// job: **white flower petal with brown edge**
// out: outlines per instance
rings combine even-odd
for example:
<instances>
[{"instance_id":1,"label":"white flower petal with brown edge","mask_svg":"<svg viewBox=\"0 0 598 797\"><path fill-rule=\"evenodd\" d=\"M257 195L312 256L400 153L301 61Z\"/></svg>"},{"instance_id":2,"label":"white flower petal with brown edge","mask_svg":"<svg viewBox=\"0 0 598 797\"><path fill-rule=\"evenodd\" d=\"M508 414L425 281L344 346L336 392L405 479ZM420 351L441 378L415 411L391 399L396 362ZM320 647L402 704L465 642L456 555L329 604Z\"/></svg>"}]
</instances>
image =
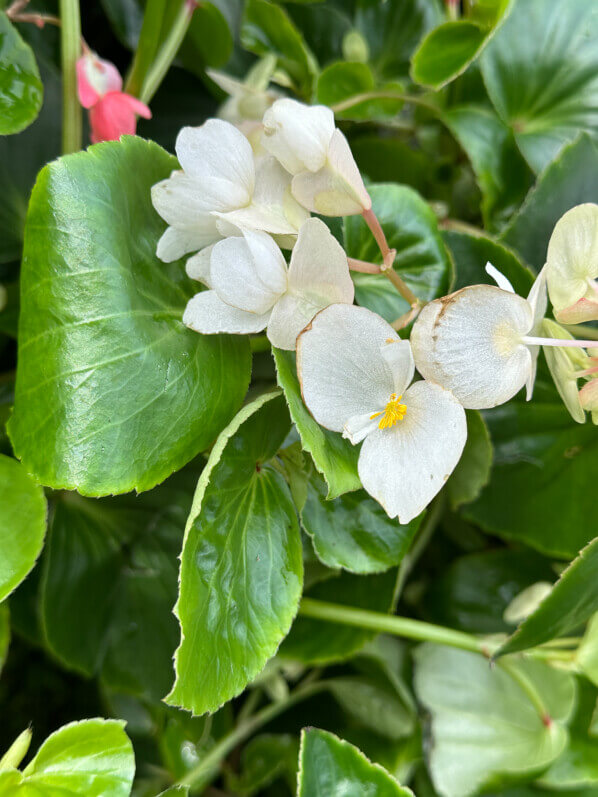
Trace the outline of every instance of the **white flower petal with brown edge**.
<instances>
[{"instance_id":1,"label":"white flower petal with brown edge","mask_svg":"<svg viewBox=\"0 0 598 797\"><path fill-rule=\"evenodd\" d=\"M262 141L264 148L279 161L288 172L295 174L307 170L316 173L326 162L330 141L335 129L334 114L330 109L324 106L309 106L287 97L275 102L265 113L263 119L264 131Z\"/></svg>"},{"instance_id":2,"label":"white flower petal with brown edge","mask_svg":"<svg viewBox=\"0 0 598 797\"><path fill-rule=\"evenodd\" d=\"M266 327L269 317L269 313L261 315L244 311L229 305L222 301L214 290L207 290L194 296L188 303L183 315L183 323L194 331L204 334L218 334L222 333L237 334L245 334L259 332Z\"/></svg>"},{"instance_id":3,"label":"white flower petal with brown edge","mask_svg":"<svg viewBox=\"0 0 598 797\"><path fill-rule=\"evenodd\" d=\"M533 316L530 304L523 298L490 285L478 285L462 289L448 296L435 300L424 307L412 330L411 341L416 367L425 378L451 391L464 407L475 409L489 408L506 402L527 382L533 367L532 356L528 348L521 340L532 328Z\"/></svg>"},{"instance_id":4,"label":"white flower petal with brown edge","mask_svg":"<svg viewBox=\"0 0 598 797\"><path fill-rule=\"evenodd\" d=\"M184 171L200 184L205 206L217 211L226 211L245 206L250 202L254 188L255 174L252 148L246 137L230 123L217 119L210 119L199 127L184 127L178 134L175 148L178 159Z\"/></svg>"},{"instance_id":5,"label":"white flower petal with brown edge","mask_svg":"<svg viewBox=\"0 0 598 797\"><path fill-rule=\"evenodd\" d=\"M358 462L359 476L366 491L381 504L390 517L398 517L401 524L407 523L420 514L445 484L460 459L465 444L467 432L465 411L453 395L439 386L421 380L410 387L402 398L407 409L404 418L390 428L377 430L364 439Z\"/></svg>"},{"instance_id":6,"label":"white flower petal with brown edge","mask_svg":"<svg viewBox=\"0 0 598 797\"><path fill-rule=\"evenodd\" d=\"M561 321L560 313L584 298L593 301L598 301L598 295L591 286L591 282L598 277L598 205L586 202L567 211L556 224L548 245L546 271L549 295L557 318Z\"/></svg>"},{"instance_id":7,"label":"white flower petal with brown edge","mask_svg":"<svg viewBox=\"0 0 598 797\"><path fill-rule=\"evenodd\" d=\"M185 268L187 274L190 278L200 282L210 288L212 287L210 275L211 263L211 255L214 245L213 244L202 249L186 261Z\"/></svg>"},{"instance_id":8,"label":"white flower petal with brown edge","mask_svg":"<svg viewBox=\"0 0 598 797\"><path fill-rule=\"evenodd\" d=\"M196 252L199 250L212 243L220 237L217 232L213 235L207 233L205 229L178 229L174 227L168 227L158 241L156 253L159 259L167 263L175 261L192 252Z\"/></svg>"},{"instance_id":9,"label":"white flower petal with brown edge","mask_svg":"<svg viewBox=\"0 0 598 797\"><path fill-rule=\"evenodd\" d=\"M253 231L245 231L244 236L227 238L214 245L211 256L210 278L212 286L222 300L232 306L248 312L262 314L271 310L277 300L286 290L287 282L286 264L281 251L272 239L265 233Z\"/></svg>"},{"instance_id":10,"label":"white flower petal with brown edge","mask_svg":"<svg viewBox=\"0 0 598 797\"><path fill-rule=\"evenodd\" d=\"M380 354L380 349L389 339L398 341L398 335L384 319L365 308L344 304L334 304L319 312L297 339L297 370L305 404L317 422L330 430L341 432L351 417L383 410L394 390L393 375Z\"/></svg>"}]
</instances>

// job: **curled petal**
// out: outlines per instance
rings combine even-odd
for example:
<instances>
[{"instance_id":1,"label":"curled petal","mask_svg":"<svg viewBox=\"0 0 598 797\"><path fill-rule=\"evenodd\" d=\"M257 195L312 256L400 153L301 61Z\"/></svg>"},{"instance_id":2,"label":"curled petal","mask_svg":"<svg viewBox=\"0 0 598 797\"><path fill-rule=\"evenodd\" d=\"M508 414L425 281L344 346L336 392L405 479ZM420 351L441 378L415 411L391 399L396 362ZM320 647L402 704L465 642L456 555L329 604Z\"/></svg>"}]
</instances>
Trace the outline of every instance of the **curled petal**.
<instances>
[{"instance_id":1,"label":"curled petal","mask_svg":"<svg viewBox=\"0 0 598 797\"><path fill-rule=\"evenodd\" d=\"M200 282L210 288L212 287L210 275L211 261L211 254L214 248L214 244L205 247L187 260L185 266L186 273L190 278Z\"/></svg>"},{"instance_id":2,"label":"curled petal","mask_svg":"<svg viewBox=\"0 0 598 797\"><path fill-rule=\"evenodd\" d=\"M401 523L407 523L420 514L444 485L460 459L466 440L466 419L464 409L451 393L432 383L421 381L411 386L402 398L407 409L404 418L389 429L379 429L367 436L362 446L358 463L359 475L365 490L381 504L390 517L398 517Z\"/></svg>"},{"instance_id":3,"label":"curled petal","mask_svg":"<svg viewBox=\"0 0 598 797\"><path fill-rule=\"evenodd\" d=\"M263 120L264 132L262 141L266 150L277 159L288 172L295 175L305 170L315 172L323 167L327 159L328 149L335 127L333 111L324 106L309 106L288 98L278 100L265 112Z\"/></svg>"},{"instance_id":4,"label":"curled petal","mask_svg":"<svg viewBox=\"0 0 598 797\"><path fill-rule=\"evenodd\" d=\"M486 273L493 279L499 288L511 293L515 293L513 286L506 276L498 269L489 262L487 262L485 268Z\"/></svg>"},{"instance_id":5,"label":"curled petal","mask_svg":"<svg viewBox=\"0 0 598 797\"><path fill-rule=\"evenodd\" d=\"M183 316L183 323L194 331L206 334L217 334L221 333L238 334L245 334L263 331L267 324L270 313L259 315L234 308L222 301L214 290L208 290L193 297L188 303Z\"/></svg>"},{"instance_id":6,"label":"curled petal","mask_svg":"<svg viewBox=\"0 0 598 797\"><path fill-rule=\"evenodd\" d=\"M151 117L151 113L145 105L129 95L116 91L104 94L90 109L89 114L92 144L107 140L118 140L121 135L135 135L137 122L137 114L142 115L146 118Z\"/></svg>"},{"instance_id":7,"label":"curled petal","mask_svg":"<svg viewBox=\"0 0 598 797\"><path fill-rule=\"evenodd\" d=\"M586 203L573 208L563 215L555 226L548 245L546 270L549 295L554 308L556 317L563 320L561 312L584 298L594 301L598 301L598 296L590 285L598 276L598 204Z\"/></svg>"},{"instance_id":8,"label":"curled petal","mask_svg":"<svg viewBox=\"0 0 598 797\"><path fill-rule=\"evenodd\" d=\"M202 229L179 229L172 227L168 227L157 243L157 256L164 262L171 262L177 260L185 255L203 248L214 240Z\"/></svg>"},{"instance_id":9,"label":"curled petal","mask_svg":"<svg viewBox=\"0 0 598 797\"><path fill-rule=\"evenodd\" d=\"M354 416L347 421L343 430L343 437L349 439L352 444L356 445L379 428L379 412L369 412Z\"/></svg>"},{"instance_id":10,"label":"curled petal","mask_svg":"<svg viewBox=\"0 0 598 797\"><path fill-rule=\"evenodd\" d=\"M394 386L394 392L399 395L403 393L409 385L413 379L415 369L415 365L410 342L406 340L399 339L391 342L386 342L381 346L380 353L393 376Z\"/></svg>"},{"instance_id":11,"label":"curled petal","mask_svg":"<svg viewBox=\"0 0 598 797\"><path fill-rule=\"evenodd\" d=\"M78 59L76 65L78 94L81 105L86 109L90 108L103 96L109 92L120 92L122 88L122 78L116 66L108 61L101 59L93 53L88 53Z\"/></svg>"}]
</instances>

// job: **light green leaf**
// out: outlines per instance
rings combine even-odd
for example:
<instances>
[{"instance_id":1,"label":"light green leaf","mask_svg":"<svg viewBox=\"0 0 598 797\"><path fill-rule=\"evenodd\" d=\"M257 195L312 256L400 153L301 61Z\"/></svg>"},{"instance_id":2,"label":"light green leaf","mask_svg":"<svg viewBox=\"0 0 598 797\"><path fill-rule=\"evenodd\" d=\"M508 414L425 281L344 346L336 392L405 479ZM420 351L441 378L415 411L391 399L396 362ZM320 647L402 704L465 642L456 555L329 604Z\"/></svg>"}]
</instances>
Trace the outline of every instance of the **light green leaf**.
<instances>
[{"instance_id":1,"label":"light green leaf","mask_svg":"<svg viewBox=\"0 0 598 797\"><path fill-rule=\"evenodd\" d=\"M338 795L343 794L364 797L413 797L411 790L400 786L394 778L380 766L369 761L358 748L330 733L314 728L302 730L297 797L314 797L318 795Z\"/></svg>"},{"instance_id":2,"label":"light green leaf","mask_svg":"<svg viewBox=\"0 0 598 797\"><path fill-rule=\"evenodd\" d=\"M382 226L390 248L396 249L395 269L419 298L426 302L448 293L452 279L452 263L438 230L436 218L431 208L413 189L393 184L381 184L368 187L375 212ZM381 274L367 274L355 273L354 278L357 302L392 322L409 309L407 302L398 294L396 288ZM344 218L344 245L348 256L371 262L381 262L380 252L373 236L361 216L350 216Z\"/></svg>"},{"instance_id":3,"label":"light green leaf","mask_svg":"<svg viewBox=\"0 0 598 797\"><path fill-rule=\"evenodd\" d=\"M598 439L593 426L575 424L562 404L511 402L483 414L489 427L494 450L494 462L490 482L476 501L463 509L463 514L486 530L531 546L548 555L572 559L596 535L594 491L598 478Z\"/></svg>"},{"instance_id":4,"label":"light green leaf","mask_svg":"<svg viewBox=\"0 0 598 797\"><path fill-rule=\"evenodd\" d=\"M582 134L571 144L565 147L540 176L536 185L530 193L521 209L502 233L501 241L518 251L527 263L540 271L546 260L547 246L555 224L562 215L573 206L586 202L594 202L596 198L596 185L598 181L598 149L587 134Z\"/></svg>"},{"instance_id":5,"label":"light green leaf","mask_svg":"<svg viewBox=\"0 0 598 797\"><path fill-rule=\"evenodd\" d=\"M352 719L372 732L396 740L408 736L413 732L415 723L412 707L405 704L400 695L381 679L365 676L347 676L328 679L326 683L335 698Z\"/></svg>"},{"instance_id":6,"label":"light green leaf","mask_svg":"<svg viewBox=\"0 0 598 797\"><path fill-rule=\"evenodd\" d=\"M43 490L31 477L20 463L12 458L0 454L0 601L4 600L23 580L33 567L42 548L46 529L47 505Z\"/></svg>"},{"instance_id":7,"label":"light green leaf","mask_svg":"<svg viewBox=\"0 0 598 797\"><path fill-rule=\"evenodd\" d=\"M446 487L450 503L454 509L464 504L469 503L477 498L483 488L489 481L492 462L492 446L487 427L482 416L478 411L468 410L466 414L467 422L467 440L460 461L448 480Z\"/></svg>"},{"instance_id":8,"label":"light green leaf","mask_svg":"<svg viewBox=\"0 0 598 797\"><path fill-rule=\"evenodd\" d=\"M248 384L250 362L247 339L229 336L200 336L185 328L181 319L186 302L194 290L178 262L168 266L158 260L154 250L165 225L151 205L150 187L174 168L176 161L156 145L130 136L119 142L106 142L48 164L40 174L29 206L22 276L19 348L14 414L8 425L15 452L40 482L58 489L75 489L88 496L150 489L207 447L239 406Z\"/></svg>"},{"instance_id":9,"label":"light green leaf","mask_svg":"<svg viewBox=\"0 0 598 797\"><path fill-rule=\"evenodd\" d=\"M17 133L27 127L38 115L42 103L43 89L36 61L32 50L23 40L4 12L0 12L0 135Z\"/></svg>"},{"instance_id":10,"label":"light green leaf","mask_svg":"<svg viewBox=\"0 0 598 797\"><path fill-rule=\"evenodd\" d=\"M296 512L286 484L278 471L268 464L287 434L290 424L284 399L276 392L263 395L242 409L220 436L201 475L186 529L181 559L180 592L175 611L180 621L182 640L175 656L176 682L166 701L200 714L212 711L241 692L274 654L290 627L297 610L301 594L303 569L300 537Z\"/></svg>"},{"instance_id":11,"label":"light green leaf","mask_svg":"<svg viewBox=\"0 0 598 797\"><path fill-rule=\"evenodd\" d=\"M579 555L562 574L552 590L533 613L525 619L510 638L497 652L497 656L519 651L536 646L572 631L587 621L598 609L598 581L596 577L598 566L598 539L594 539Z\"/></svg>"},{"instance_id":12,"label":"light green leaf","mask_svg":"<svg viewBox=\"0 0 598 797\"><path fill-rule=\"evenodd\" d=\"M124 731L124 723L116 720L104 720L99 718L75 722L64 726L47 738L35 756L22 773L17 770L9 770L0 774L0 793L1 797L67 797L106 797L129 797L135 771L135 763L132 745Z\"/></svg>"},{"instance_id":13,"label":"light green leaf","mask_svg":"<svg viewBox=\"0 0 598 797\"><path fill-rule=\"evenodd\" d=\"M429 766L435 788L442 797L467 797L488 788L498 776L529 777L546 769L566 747L567 733L564 723L573 709L575 696L574 681L570 674L552 668L544 662L529 660L509 660L508 669L498 666L492 668L482 655L425 643L416 650L415 690L419 699L430 713L432 740L429 756Z\"/></svg>"},{"instance_id":14,"label":"light green leaf","mask_svg":"<svg viewBox=\"0 0 598 797\"><path fill-rule=\"evenodd\" d=\"M400 525L396 519L390 519L380 505L361 490L330 500L326 499L326 487L323 480L314 473L308 485L307 499L301 513L302 525L310 536L319 559L329 568L343 568L351 572L364 574L384 571L399 564L408 550L421 521L421 516L406 525Z\"/></svg>"},{"instance_id":15,"label":"light green leaf","mask_svg":"<svg viewBox=\"0 0 598 797\"><path fill-rule=\"evenodd\" d=\"M598 49L595 45L598 34L598 17L594 0L523 0L519 0L499 32L485 50L481 60L481 69L490 98L502 119L511 126L522 154L537 173L550 162L564 143L572 141L583 128L597 134L596 106L598 101Z\"/></svg>"},{"instance_id":16,"label":"light green leaf","mask_svg":"<svg viewBox=\"0 0 598 797\"><path fill-rule=\"evenodd\" d=\"M328 486L328 498L334 498L346 492L359 489L361 485L357 471L357 461L360 450L339 434L325 429L317 424L308 411L303 402L297 375L295 353L272 349L276 365L278 383L284 392L291 417L297 428L304 449L310 453L317 469L324 477Z\"/></svg>"},{"instance_id":17,"label":"light green leaf","mask_svg":"<svg viewBox=\"0 0 598 797\"><path fill-rule=\"evenodd\" d=\"M340 61L332 64L322 71L317 79L316 93L318 102L325 105L332 106L350 99L358 95L378 90L384 90L400 92L402 88L400 84L377 86L373 72L368 64L355 62ZM337 118L360 119L364 120L396 116L402 105L402 100L391 99L372 99L352 105L349 109L336 113Z\"/></svg>"}]
</instances>

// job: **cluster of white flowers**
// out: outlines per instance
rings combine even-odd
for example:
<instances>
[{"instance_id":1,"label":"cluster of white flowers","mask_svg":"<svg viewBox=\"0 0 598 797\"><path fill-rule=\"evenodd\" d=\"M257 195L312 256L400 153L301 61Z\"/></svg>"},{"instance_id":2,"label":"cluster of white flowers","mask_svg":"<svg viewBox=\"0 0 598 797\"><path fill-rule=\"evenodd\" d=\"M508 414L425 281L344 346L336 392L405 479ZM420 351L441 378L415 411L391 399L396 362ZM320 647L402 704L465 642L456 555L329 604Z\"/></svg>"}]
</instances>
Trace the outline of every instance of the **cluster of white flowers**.
<instances>
[{"instance_id":1,"label":"cluster of white flowers","mask_svg":"<svg viewBox=\"0 0 598 797\"><path fill-rule=\"evenodd\" d=\"M313 212L329 217L362 213L379 243L387 270L393 257L371 208L371 201L346 140L335 126L332 110L322 106L309 106L264 92L270 75L262 66L252 85L228 83L222 76L213 76L232 94L227 113L237 121L242 107L246 117L236 126L225 119L211 119L199 127L181 129L175 146L181 169L152 188L154 208L169 225L158 244L158 257L168 262L189 254L187 274L207 286L189 301L183 321L202 334L259 332L265 329L270 342L278 348L297 351L297 371L305 404L319 425L341 433L355 445L362 443L358 464L362 485L389 513L404 523L419 515L446 482L460 458L467 438L465 408L489 408L507 401L525 385L531 398L540 346L555 347L547 357L561 395L576 420L585 421L585 409L593 410L598 421L598 367L593 366L591 341L577 341L557 323L544 319L549 292L557 318L565 324L598 318L598 205L583 205L570 211L558 223L550 242L547 262L526 299L517 295L508 280L488 263L487 270L498 284L470 286L425 305L412 329L411 342L401 339L393 327L375 313L353 305L354 293L347 256L324 222L309 215ZM280 247L292 250L288 266ZM589 380L581 391L576 390L578 378ZM423 379L413 382L416 366ZM415 301L412 316L420 309Z\"/></svg>"}]
</instances>

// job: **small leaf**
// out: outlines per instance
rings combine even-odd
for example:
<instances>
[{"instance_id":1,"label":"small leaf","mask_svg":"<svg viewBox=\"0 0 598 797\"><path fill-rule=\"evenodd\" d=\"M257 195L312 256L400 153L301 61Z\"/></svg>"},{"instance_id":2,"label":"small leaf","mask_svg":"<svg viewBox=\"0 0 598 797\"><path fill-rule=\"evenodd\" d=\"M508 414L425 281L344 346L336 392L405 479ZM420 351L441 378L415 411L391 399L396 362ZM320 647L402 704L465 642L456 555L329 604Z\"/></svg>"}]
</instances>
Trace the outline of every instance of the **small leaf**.
<instances>
[{"instance_id":1,"label":"small leaf","mask_svg":"<svg viewBox=\"0 0 598 797\"><path fill-rule=\"evenodd\" d=\"M4 600L23 580L33 567L42 548L46 529L47 505L43 490L31 477L20 463L9 457L0 454L0 601Z\"/></svg>"},{"instance_id":2,"label":"small leaf","mask_svg":"<svg viewBox=\"0 0 598 797\"><path fill-rule=\"evenodd\" d=\"M289 629L298 607L302 585L301 541L296 514L287 486L280 473L268 464L287 434L290 424L284 399L276 392L263 395L243 408L219 437L199 481L192 509L187 524L181 559L180 591L176 612L180 622L182 639L175 656L176 682L166 701L200 714L212 711L241 692L274 654Z\"/></svg>"},{"instance_id":3,"label":"small leaf","mask_svg":"<svg viewBox=\"0 0 598 797\"><path fill-rule=\"evenodd\" d=\"M291 417L301 438L303 449L310 453L317 469L324 477L328 486L328 498L334 498L346 492L359 489L361 485L357 471L357 461L360 450L339 434L325 429L317 424L303 403L296 368L295 353L272 349L276 365L278 383L284 392Z\"/></svg>"},{"instance_id":4,"label":"small leaf","mask_svg":"<svg viewBox=\"0 0 598 797\"><path fill-rule=\"evenodd\" d=\"M364 63L340 61L330 65L319 74L316 89L318 102L325 105L332 106L362 94L376 90L400 92L402 88L400 84L377 86L374 76L370 67ZM400 99L384 98L376 98L353 104L349 109L336 113L337 118L360 119L367 120L395 116L403 104Z\"/></svg>"},{"instance_id":5,"label":"small leaf","mask_svg":"<svg viewBox=\"0 0 598 797\"><path fill-rule=\"evenodd\" d=\"M42 105L43 89L36 61L32 50L23 40L4 12L0 12L0 135L17 133L27 127L37 116Z\"/></svg>"},{"instance_id":6,"label":"small leaf","mask_svg":"<svg viewBox=\"0 0 598 797\"><path fill-rule=\"evenodd\" d=\"M467 420L467 440L460 461L447 482L446 488L451 505L455 509L464 504L469 503L477 498L483 488L489 481L492 462L492 446L487 427L481 414L474 410L468 410L466 414Z\"/></svg>"},{"instance_id":7,"label":"small leaf","mask_svg":"<svg viewBox=\"0 0 598 797\"><path fill-rule=\"evenodd\" d=\"M315 797L315 795L371 795L377 797L413 797L411 790L399 785L395 779L379 765L371 763L356 747L328 732L314 728L302 731L297 797Z\"/></svg>"},{"instance_id":8,"label":"small leaf","mask_svg":"<svg viewBox=\"0 0 598 797\"><path fill-rule=\"evenodd\" d=\"M250 366L248 340L229 336L201 336L183 327L181 314L194 289L179 264L166 265L158 260L154 250L165 225L151 205L150 187L176 167L176 161L154 143L127 136L119 142L106 142L48 164L39 176L29 205L22 275L19 350L14 413L8 425L15 452L40 482L58 489L76 489L87 496L151 489L209 445L238 407L247 388Z\"/></svg>"},{"instance_id":9,"label":"small leaf","mask_svg":"<svg viewBox=\"0 0 598 797\"><path fill-rule=\"evenodd\" d=\"M476 23L466 20L446 22L429 33L413 56L411 74L414 81L430 88L439 89L463 72L481 51L486 39L486 31Z\"/></svg>"}]
</instances>

